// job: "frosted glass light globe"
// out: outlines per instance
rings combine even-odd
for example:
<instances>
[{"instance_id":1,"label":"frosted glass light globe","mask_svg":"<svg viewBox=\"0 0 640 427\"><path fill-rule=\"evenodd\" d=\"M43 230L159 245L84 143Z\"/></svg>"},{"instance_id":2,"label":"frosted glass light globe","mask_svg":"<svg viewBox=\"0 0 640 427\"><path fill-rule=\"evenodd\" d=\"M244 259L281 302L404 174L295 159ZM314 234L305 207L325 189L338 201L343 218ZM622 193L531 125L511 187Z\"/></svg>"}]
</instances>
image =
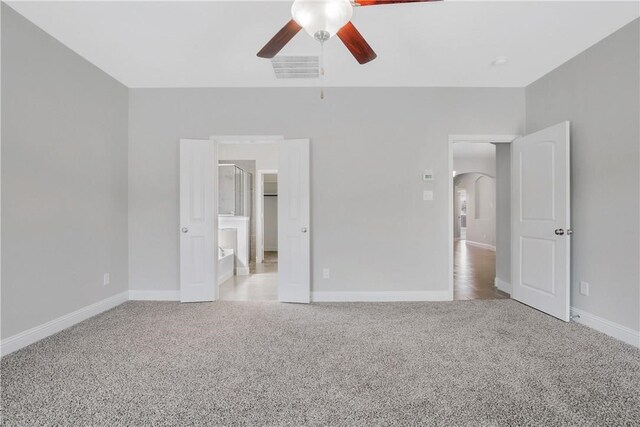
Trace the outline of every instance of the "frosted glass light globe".
<instances>
[{"instance_id":1,"label":"frosted glass light globe","mask_svg":"<svg viewBox=\"0 0 640 427\"><path fill-rule=\"evenodd\" d=\"M292 6L291 12L294 20L310 35L315 38L322 37L323 32L327 32L329 37L333 37L342 27L350 21L353 11L353 7L349 0L295 0Z\"/></svg>"}]
</instances>

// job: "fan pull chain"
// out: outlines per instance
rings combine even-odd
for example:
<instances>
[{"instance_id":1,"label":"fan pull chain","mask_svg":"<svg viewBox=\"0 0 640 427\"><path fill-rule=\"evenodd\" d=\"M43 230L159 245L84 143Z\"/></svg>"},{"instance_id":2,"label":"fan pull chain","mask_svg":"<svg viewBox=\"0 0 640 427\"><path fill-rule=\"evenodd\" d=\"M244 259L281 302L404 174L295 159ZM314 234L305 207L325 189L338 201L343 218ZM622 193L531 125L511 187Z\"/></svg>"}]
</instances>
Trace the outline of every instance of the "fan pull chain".
<instances>
[{"instance_id":1,"label":"fan pull chain","mask_svg":"<svg viewBox=\"0 0 640 427\"><path fill-rule=\"evenodd\" d=\"M324 67L324 43L322 40L320 43L321 47L320 58L320 71L319 69L320 75L320 99L324 99L324 76L325 72Z\"/></svg>"}]
</instances>

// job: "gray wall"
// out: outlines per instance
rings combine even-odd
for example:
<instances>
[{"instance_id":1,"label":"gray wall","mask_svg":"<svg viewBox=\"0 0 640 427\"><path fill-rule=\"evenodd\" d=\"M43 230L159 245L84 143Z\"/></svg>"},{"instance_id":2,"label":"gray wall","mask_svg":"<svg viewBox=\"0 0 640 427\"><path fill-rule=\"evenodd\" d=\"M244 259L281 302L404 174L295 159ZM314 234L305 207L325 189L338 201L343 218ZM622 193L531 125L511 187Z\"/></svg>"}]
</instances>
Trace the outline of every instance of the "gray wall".
<instances>
[{"instance_id":1,"label":"gray wall","mask_svg":"<svg viewBox=\"0 0 640 427\"><path fill-rule=\"evenodd\" d=\"M572 239L572 305L593 314L636 330L640 329L639 296L640 234L639 230L640 154L639 108L640 90L640 23L636 20L526 88L526 117L528 134L564 120L571 120L572 146L572 227L574 231ZM587 298L578 293L580 279L590 283L590 294Z\"/></svg>"},{"instance_id":2,"label":"gray wall","mask_svg":"<svg viewBox=\"0 0 640 427\"><path fill-rule=\"evenodd\" d=\"M7 6L2 3L2 238L2 338L8 337L128 289L127 211L128 89L30 23ZM111 285L103 286L103 273L111 274Z\"/></svg>"},{"instance_id":3,"label":"gray wall","mask_svg":"<svg viewBox=\"0 0 640 427\"><path fill-rule=\"evenodd\" d=\"M484 157L475 156L477 157L460 157L454 155L453 162L453 168L457 175L476 172L495 177L496 171L496 156L490 157L482 156ZM481 145L486 143L477 143Z\"/></svg>"},{"instance_id":4,"label":"gray wall","mask_svg":"<svg viewBox=\"0 0 640 427\"><path fill-rule=\"evenodd\" d=\"M510 284L511 280L511 201L510 197L511 191L511 148L510 144L500 143L496 144L496 255L496 277L505 283Z\"/></svg>"},{"instance_id":5,"label":"gray wall","mask_svg":"<svg viewBox=\"0 0 640 427\"><path fill-rule=\"evenodd\" d=\"M235 135L260 134L311 138L311 187L312 285L314 291L410 291L447 290L448 245L447 210L449 174L447 164L449 134L522 134L524 118L524 89L426 88L327 88L325 100L319 100L319 88L304 89L134 89L130 91L129 207L131 288L138 290L177 290L179 285L178 210L178 138L205 138L212 134ZM436 181L422 182L421 173L428 168L434 169ZM421 199L424 189L434 189L435 200L427 203ZM323 267L331 268L331 279L322 279Z\"/></svg>"}]
</instances>

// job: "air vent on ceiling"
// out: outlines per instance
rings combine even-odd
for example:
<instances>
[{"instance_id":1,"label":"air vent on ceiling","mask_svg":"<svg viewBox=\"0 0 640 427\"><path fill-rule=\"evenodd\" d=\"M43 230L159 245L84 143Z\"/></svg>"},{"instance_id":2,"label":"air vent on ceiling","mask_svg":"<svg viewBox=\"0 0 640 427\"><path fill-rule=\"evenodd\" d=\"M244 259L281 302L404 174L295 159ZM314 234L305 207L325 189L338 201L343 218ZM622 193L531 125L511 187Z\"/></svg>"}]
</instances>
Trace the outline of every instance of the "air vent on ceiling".
<instances>
[{"instance_id":1,"label":"air vent on ceiling","mask_svg":"<svg viewBox=\"0 0 640 427\"><path fill-rule=\"evenodd\" d=\"M319 78L319 56L275 56L271 61L277 79L310 79Z\"/></svg>"}]
</instances>

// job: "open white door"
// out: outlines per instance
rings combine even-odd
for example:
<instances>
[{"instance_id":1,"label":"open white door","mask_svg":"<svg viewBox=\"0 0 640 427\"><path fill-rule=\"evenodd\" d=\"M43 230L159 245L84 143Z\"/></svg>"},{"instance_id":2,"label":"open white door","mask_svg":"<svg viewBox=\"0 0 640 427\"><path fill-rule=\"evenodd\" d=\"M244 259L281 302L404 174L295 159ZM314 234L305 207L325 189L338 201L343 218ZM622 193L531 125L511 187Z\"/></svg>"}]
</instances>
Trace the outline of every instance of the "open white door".
<instances>
[{"instance_id":1,"label":"open white door","mask_svg":"<svg viewBox=\"0 0 640 427\"><path fill-rule=\"evenodd\" d=\"M570 133L570 122L565 122L517 139L512 144L512 193L512 272L513 298L528 305L565 321L570 321Z\"/></svg>"},{"instance_id":2,"label":"open white door","mask_svg":"<svg viewBox=\"0 0 640 427\"><path fill-rule=\"evenodd\" d=\"M280 302L310 303L310 232L309 228L310 220L310 146L308 138L299 140L285 140L280 143L280 152L278 172L279 187L278 194L278 257L279 283L278 294Z\"/></svg>"},{"instance_id":3,"label":"open white door","mask_svg":"<svg viewBox=\"0 0 640 427\"><path fill-rule=\"evenodd\" d=\"M180 139L180 297L182 302L196 302L211 301L215 300L217 269L217 233L218 229L217 218L217 180L217 151L215 141L203 140Z\"/></svg>"}]
</instances>

